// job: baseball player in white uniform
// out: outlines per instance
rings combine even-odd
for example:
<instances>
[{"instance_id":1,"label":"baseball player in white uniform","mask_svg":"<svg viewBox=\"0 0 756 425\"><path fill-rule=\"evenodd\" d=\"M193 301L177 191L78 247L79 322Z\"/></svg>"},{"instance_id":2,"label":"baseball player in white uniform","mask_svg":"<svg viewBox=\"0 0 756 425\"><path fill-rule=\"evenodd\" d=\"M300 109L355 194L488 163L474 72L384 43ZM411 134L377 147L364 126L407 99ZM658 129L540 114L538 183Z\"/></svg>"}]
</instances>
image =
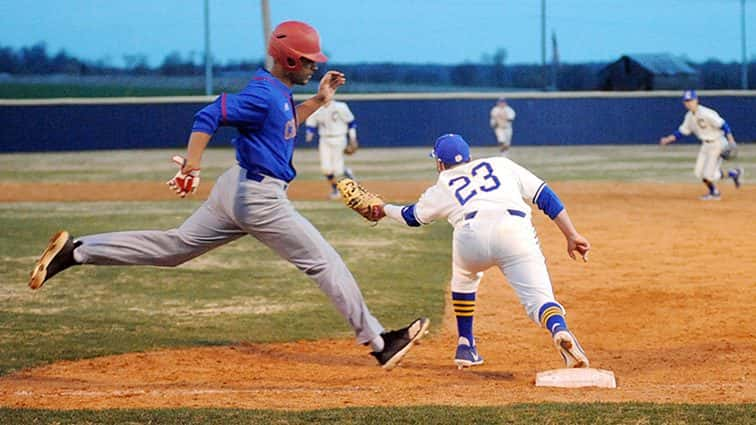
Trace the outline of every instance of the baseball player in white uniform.
<instances>
[{"instance_id":1,"label":"baseball player in white uniform","mask_svg":"<svg viewBox=\"0 0 756 425\"><path fill-rule=\"evenodd\" d=\"M318 147L322 172L328 181L331 190L330 199L341 199L336 187L336 180L342 176L353 178L351 171L345 167L344 154L348 145L352 148L346 152L353 152L358 146L355 117L345 102L332 100L312 114L306 121L306 142L311 142L317 133L319 140Z\"/></svg>"},{"instance_id":2,"label":"baseball player in white uniform","mask_svg":"<svg viewBox=\"0 0 756 425\"><path fill-rule=\"evenodd\" d=\"M728 149L734 149L736 145L735 139L729 126L723 118L714 110L699 104L698 96L694 90L686 90L683 95L683 102L687 112L682 123L675 132L660 139L660 145L670 144L682 137L693 134L702 142L694 169L695 176L703 181L709 192L699 198L703 200L721 200L721 195L715 183L723 177L721 153ZM743 169L739 167L728 170L727 177L733 180L736 188L740 187Z\"/></svg>"},{"instance_id":3,"label":"baseball player in white uniform","mask_svg":"<svg viewBox=\"0 0 756 425\"><path fill-rule=\"evenodd\" d=\"M568 367L589 367L589 361L576 338L567 327L564 308L555 300L549 275L534 227L531 222L531 204L536 205L554 221L567 240L567 252L574 260L576 250L586 262L591 244L576 231L561 201L545 182L521 166L506 158L498 156L471 161L469 145L460 135L446 134L437 139L432 152L439 174L437 183L426 190L415 204L404 206L385 204L383 208L386 216L410 226L427 224L445 217L454 228L451 289L459 336L454 362L460 368L483 364L483 359L478 352L473 332L473 321L476 293L484 271L493 266L499 267L517 294L528 316L551 333L553 341Z\"/></svg>"},{"instance_id":4,"label":"baseball player in white uniform","mask_svg":"<svg viewBox=\"0 0 756 425\"><path fill-rule=\"evenodd\" d=\"M496 105L490 110L490 121L489 123L494 132L501 151L502 155L506 155L511 145L511 141L513 132L512 124L516 115L515 111L508 105L505 98L499 98Z\"/></svg>"}]
</instances>

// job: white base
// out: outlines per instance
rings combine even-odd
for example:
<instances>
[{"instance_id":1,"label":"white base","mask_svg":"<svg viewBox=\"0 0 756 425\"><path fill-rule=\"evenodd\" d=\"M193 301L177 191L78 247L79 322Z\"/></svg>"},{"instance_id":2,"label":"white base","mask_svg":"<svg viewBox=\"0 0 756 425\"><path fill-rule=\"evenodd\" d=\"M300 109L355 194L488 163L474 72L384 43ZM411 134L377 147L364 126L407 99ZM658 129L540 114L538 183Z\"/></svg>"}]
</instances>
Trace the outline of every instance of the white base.
<instances>
[{"instance_id":1,"label":"white base","mask_svg":"<svg viewBox=\"0 0 756 425\"><path fill-rule=\"evenodd\" d=\"M536 387L549 387L572 388L588 387L611 388L616 388L616 381L613 371L591 368L563 368L559 369L549 370L537 373L535 383Z\"/></svg>"}]
</instances>

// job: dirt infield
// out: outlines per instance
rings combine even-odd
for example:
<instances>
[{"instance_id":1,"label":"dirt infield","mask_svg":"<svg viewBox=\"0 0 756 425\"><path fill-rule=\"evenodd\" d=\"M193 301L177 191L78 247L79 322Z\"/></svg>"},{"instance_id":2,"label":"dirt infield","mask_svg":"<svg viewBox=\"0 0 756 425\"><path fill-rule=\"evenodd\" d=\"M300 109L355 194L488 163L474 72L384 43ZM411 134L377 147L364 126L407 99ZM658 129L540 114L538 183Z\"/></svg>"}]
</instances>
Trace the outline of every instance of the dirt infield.
<instances>
[{"instance_id":1,"label":"dirt infield","mask_svg":"<svg viewBox=\"0 0 756 425\"><path fill-rule=\"evenodd\" d=\"M565 255L561 233L540 214L534 215L559 300L567 307L569 323L584 345L594 367L614 370L619 388L567 390L535 388L533 384L535 372L561 367L561 361L545 332L529 321L499 271L486 273L479 296L476 318L477 344L487 363L475 369L458 372L454 367L455 327L451 308L447 305L443 323L432 323L436 331L412 350L400 367L389 373L377 367L364 348L349 340L256 344L157 351L58 363L0 377L0 406L49 408L220 407L303 409L335 407L443 404L448 405L495 405L522 402L559 401L567 402L624 401L691 403L741 403L756 402L756 324L751 317L756 310L756 220L756 186L724 187L722 202L698 202L699 185L662 185L614 183L559 183L554 185L582 233L594 243L589 264L573 262ZM39 186L0 184L0 201L127 199L140 200L171 199L171 194L158 183L138 183L124 194L124 183ZM367 186L391 199L413 199L426 185L422 182L404 183L366 182ZM301 182L290 187L291 199L307 199L322 192L322 183Z\"/></svg>"}]
</instances>

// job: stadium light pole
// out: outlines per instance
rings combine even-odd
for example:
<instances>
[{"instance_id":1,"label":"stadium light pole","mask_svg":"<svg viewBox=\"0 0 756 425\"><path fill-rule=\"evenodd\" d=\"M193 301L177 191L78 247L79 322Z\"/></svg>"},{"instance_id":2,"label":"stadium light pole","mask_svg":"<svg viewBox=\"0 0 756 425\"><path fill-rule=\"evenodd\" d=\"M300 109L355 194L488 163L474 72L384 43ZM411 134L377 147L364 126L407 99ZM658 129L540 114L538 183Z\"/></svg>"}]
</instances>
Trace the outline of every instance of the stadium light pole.
<instances>
[{"instance_id":1,"label":"stadium light pole","mask_svg":"<svg viewBox=\"0 0 756 425\"><path fill-rule=\"evenodd\" d=\"M212 61L210 46L210 36L209 13L209 0L204 0L204 32L205 54L205 95L211 95L213 90Z\"/></svg>"},{"instance_id":2,"label":"stadium light pole","mask_svg":"<svg viewBox=\"0 0 756 425\"><path fill-rule=\"evenodd\" d=\"M271 31L270 16L270 9L268 0L261 0L261 11L263 22L263 34L264 40L263 40L265 60L265 68L269 70L272 69L273 61L272 57L268 54L268 45L269 35Z\"/></svg>"},{"instance_id":3,"label":"stadium light pole","mask_svg":"<svg viewBox=\"0 0 756 425\"><path fill-rule=\"evenodd\" d=\"M741 70L741 89L746 90L748 89L748 64L746 44L746 11L745 0L741 0L741 57L742 61Z\"/></svg>"},{"instance_id":4,"label":"stadium light pole","mask_svg":"<svg viewBox=\"0 0 756 425\"><path fill-rule=\"evenodd\" d=\"M547 80L546 61L546 0L541 0L541 55L542 71L543 83L545 89L548 84Z\"/></svg>"}]
</instances>

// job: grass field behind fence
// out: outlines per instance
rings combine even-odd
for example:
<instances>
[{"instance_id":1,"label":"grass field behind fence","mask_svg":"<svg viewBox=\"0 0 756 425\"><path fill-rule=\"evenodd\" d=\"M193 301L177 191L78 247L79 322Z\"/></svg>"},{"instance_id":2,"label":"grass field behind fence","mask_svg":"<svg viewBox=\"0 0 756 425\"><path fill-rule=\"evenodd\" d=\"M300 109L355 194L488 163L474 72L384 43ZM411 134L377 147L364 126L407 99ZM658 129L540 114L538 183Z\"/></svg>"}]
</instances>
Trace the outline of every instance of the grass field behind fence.
<instances>
[{"instance_id":1,"label":"grass field behind fence","mask_svg":"<svg viewBox=\"0 0 756 425\"><path fill-rule=\"evenodd\" d=\"M198 200L155 202L0 203L0 374L51 362L170 347L221 345L243 341L258 342L329 338L351 338L351 332L323 294L305 276L252 238L243 238L176 268L124 267L84 267L71 269L50 281L43 290L32 292L25 286L31 266L52 232L65 227L75 235L133 229L164 229L179 225L199 204ZM627 404L535 404L482 408L455 408L443 407L338 409L309 412L248 411L229 409L62 411L0 409L0 423L229 423L461 423L711 423L732 424L756 422L755 405L694 406ZM396 327L419 315L425 315L440 324L450 269L451 228L442 222L418 230L386 225L377 233L338 202L295 202L300 212L313 222L341 253L359 281L371 310L388 327ZM544 147L516 147L510 156L549 181L572 180L595 180L696 183L691 171L698 146L683 145L664 149L654 146ZM173 174L169 150L0 155L0 182L51 182L165 180ZM349 164L362 179L433 180L436 176L426 148L386 150L362 150ZM211 149L206 154L202 176L210 182L234 161L231 149ZM320 180L316 152L311 149L297 151L295 162L302 180ZM756 150L744 144L738 161L750 176L756 171ZM477 157L493 154L495 149L488 147L472 151Z\"/></svg>"}]
</instances>

